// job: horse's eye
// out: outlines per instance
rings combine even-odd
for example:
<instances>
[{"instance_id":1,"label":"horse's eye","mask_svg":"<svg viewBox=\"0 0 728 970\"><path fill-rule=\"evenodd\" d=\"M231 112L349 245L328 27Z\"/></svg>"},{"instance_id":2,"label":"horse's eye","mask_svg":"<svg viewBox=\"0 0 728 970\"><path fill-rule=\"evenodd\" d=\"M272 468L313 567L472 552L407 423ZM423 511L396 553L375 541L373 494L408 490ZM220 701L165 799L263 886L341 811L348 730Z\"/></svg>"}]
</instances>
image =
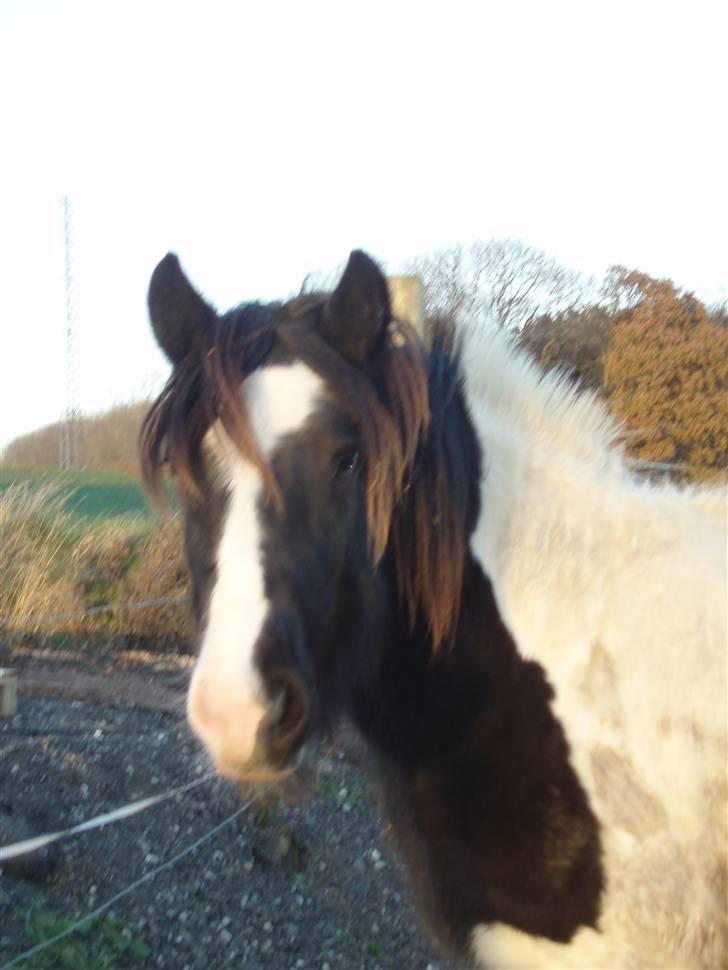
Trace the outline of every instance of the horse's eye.
<instances>
[{"instance_id":1,"label":"horse's eye","mask_svg":"<svg viewBox=\"0 0 728 970\"><path fill-rule=\"evenodd\" d=\"M340 454L336 460L334 478L343 478L352 475L358 466L359 456L356 451L350 451Z\"/></svg>"}]
</instances>

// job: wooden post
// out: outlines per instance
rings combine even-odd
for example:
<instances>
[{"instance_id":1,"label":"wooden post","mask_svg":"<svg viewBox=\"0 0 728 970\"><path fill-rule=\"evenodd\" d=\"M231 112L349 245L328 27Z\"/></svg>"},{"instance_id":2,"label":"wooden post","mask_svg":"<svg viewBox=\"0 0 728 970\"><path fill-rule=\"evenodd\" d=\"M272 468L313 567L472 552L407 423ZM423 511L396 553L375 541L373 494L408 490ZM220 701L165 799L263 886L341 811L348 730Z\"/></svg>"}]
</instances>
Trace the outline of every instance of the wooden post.
<instances>
[{"instance_id":1,"label":"wooden post","mask_svg":"<svg viewBox=\"0 0 728 970\"><path fill-rule=\"evenodd\" d=\"M17 710L17 679L16 670L9 668L0 668L0 716L13 716Z\"/></svg>"},{"instance_id":2,"label":"wooden post","mask_svg":"<svg viewBox=\"0 0 728 970\"><path fill-rule=\"evenodd\" d=\"M400 275L387 278L392 309L392 314L395 319L409 323L415 327L420 336L424 338L424 288L421 278L415 275Z\"/></svg>"}]
</instances>

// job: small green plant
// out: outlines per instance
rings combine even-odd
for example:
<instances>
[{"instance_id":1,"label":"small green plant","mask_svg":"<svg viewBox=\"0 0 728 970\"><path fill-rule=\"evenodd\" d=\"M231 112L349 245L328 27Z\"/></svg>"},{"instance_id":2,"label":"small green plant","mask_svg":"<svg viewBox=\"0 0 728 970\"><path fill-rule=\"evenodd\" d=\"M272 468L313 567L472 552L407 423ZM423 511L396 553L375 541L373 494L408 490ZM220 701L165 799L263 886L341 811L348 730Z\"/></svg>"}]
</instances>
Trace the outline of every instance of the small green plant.
<instances>
[{"instance_id":1,"label":"small green plant","mask_svg":"<svg viewBox=\"0 0 728 970\"><path fill-rule=\"evenodd\" d=\"M342 788L341 783L336 780L333 775L320 773L318 777L318 789L320 793L340 804L346 802L353 809L358 809L366 806L366 797L363 791L349 783L349 787Z\"/></svg>"},{"instance_id":2,"label":"small green plant","mask_svg":"<svg viewBox=\"0 0 728 970\"><path fill-rule=\"evenodd\" d=\"M299 870L294 872L292 876L292 884L293 888L297 893L302 894L307 890L307 882L306 877L303 872Z\"/></svg>"},{"instance_id":3,"label":"small green plant","mask_svg":"<svg viewBox=\"0 0 728 970\"><path fill-rule=\"evenodd\" d=\"M320 792L328 797L336 800L338 799L339 785L334 777L330 775L321 773L318 778L318 787Z\"/></svg>"},{"instance_id":4,"label":"small green plant","mask_svg":"<svg viewBox=\"0 0 728 970\"><path fill-rule=\"evenodd\" d=\"M363 940L352 934L349 929L337 928L334 934L334 940L338 945L347 947L354 954L360 955L362 953L375 959L381 964L392 967L394 966L394 961L391 955L385 951L376 939L370 938Z\"/></svg>"},{"instance_id":5,"label":"small green plant","mask_svg":"<svg viewBox=\"0 0 728 970\"><path fill-rule=\"evenodd\" d=\"M79 916L65 916L53 911L32 907L21 915L30 945L48 944L43 950L18 965L18 970L111 970L125 970L143 966L151 951L145 942L136 935L133 927L112 914L90 920L68 935L56 940L55 938L73 926Z\"/></svg>"},{"instance_id":6,"label":"small green plant","mask_svg":"<svg viewBox=\"0 0 728 970\"><path fill-rule=\"evenodd\" d=\"M271 816L274 807L268 803L259 803L256 807L253 813L254 820L257 825L262 827L266 826Z\"/></svg>"},{"instance_id":7,"label":"small green plant","mask_svg":"<svg viewBox=\"0 0 728 970\"><path fill-rule=\"evenodd\" d=\"M367 939L365 946L365 950L367 954L373 957L382 963L388 966L393 966L393 959L382 947L375 939Z\"/></svg>"}]
</instances>

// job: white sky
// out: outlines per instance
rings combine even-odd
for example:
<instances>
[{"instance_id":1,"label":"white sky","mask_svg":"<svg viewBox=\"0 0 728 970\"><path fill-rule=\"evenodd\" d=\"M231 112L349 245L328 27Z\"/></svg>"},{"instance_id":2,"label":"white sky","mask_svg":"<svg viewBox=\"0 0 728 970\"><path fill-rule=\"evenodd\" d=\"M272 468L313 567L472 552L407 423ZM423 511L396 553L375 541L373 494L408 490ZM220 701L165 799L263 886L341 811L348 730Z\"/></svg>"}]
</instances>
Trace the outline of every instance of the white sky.
<instances>
[{"instance_id":1,"label":"white sky","mask_svg":"<svg viewBox=\"0 0 728 970\"><path fill-rule=\"evenodd\" d=\"M364 247L394 271L408 258L443 243L509 235L540 246L575 268L599 275L615 261L668 277L711 301L726 296L728 281L728 4L723 0L616 0L384 3L151 0L0 0L0 267L3 349L0 359L0 443L60 416L65 399L62 221L59 197L68 192L74 204L78 402L83 410L100 409L157 386L166 369L148 330L144 295L151 270L168 249L176 250L194 280L221 309L245 299L284 296L297 289L307 272L341 263L353 247Z\"/></svg>"}]
</instances>

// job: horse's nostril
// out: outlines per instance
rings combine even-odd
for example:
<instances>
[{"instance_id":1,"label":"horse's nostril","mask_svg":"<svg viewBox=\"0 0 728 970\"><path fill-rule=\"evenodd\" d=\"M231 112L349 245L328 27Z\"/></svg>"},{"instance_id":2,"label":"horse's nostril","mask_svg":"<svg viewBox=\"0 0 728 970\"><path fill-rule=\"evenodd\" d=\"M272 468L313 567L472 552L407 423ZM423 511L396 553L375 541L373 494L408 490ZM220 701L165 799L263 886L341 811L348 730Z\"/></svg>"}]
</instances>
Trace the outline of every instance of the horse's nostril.
<instances>
[{"instance_id":1,"label":"horse's nostril","mask_svg":"<svg viewBox=\"0 0 728 970\"><path fill-rule=\"evenodd\" d=\"M275 765L285 764L300 743L309 719L310 708L307 689L298 676L289 671L280 671L270 678L270 693L274 698L259 728L258 735L268 759Z\"/></svg>"}]
</instances>

